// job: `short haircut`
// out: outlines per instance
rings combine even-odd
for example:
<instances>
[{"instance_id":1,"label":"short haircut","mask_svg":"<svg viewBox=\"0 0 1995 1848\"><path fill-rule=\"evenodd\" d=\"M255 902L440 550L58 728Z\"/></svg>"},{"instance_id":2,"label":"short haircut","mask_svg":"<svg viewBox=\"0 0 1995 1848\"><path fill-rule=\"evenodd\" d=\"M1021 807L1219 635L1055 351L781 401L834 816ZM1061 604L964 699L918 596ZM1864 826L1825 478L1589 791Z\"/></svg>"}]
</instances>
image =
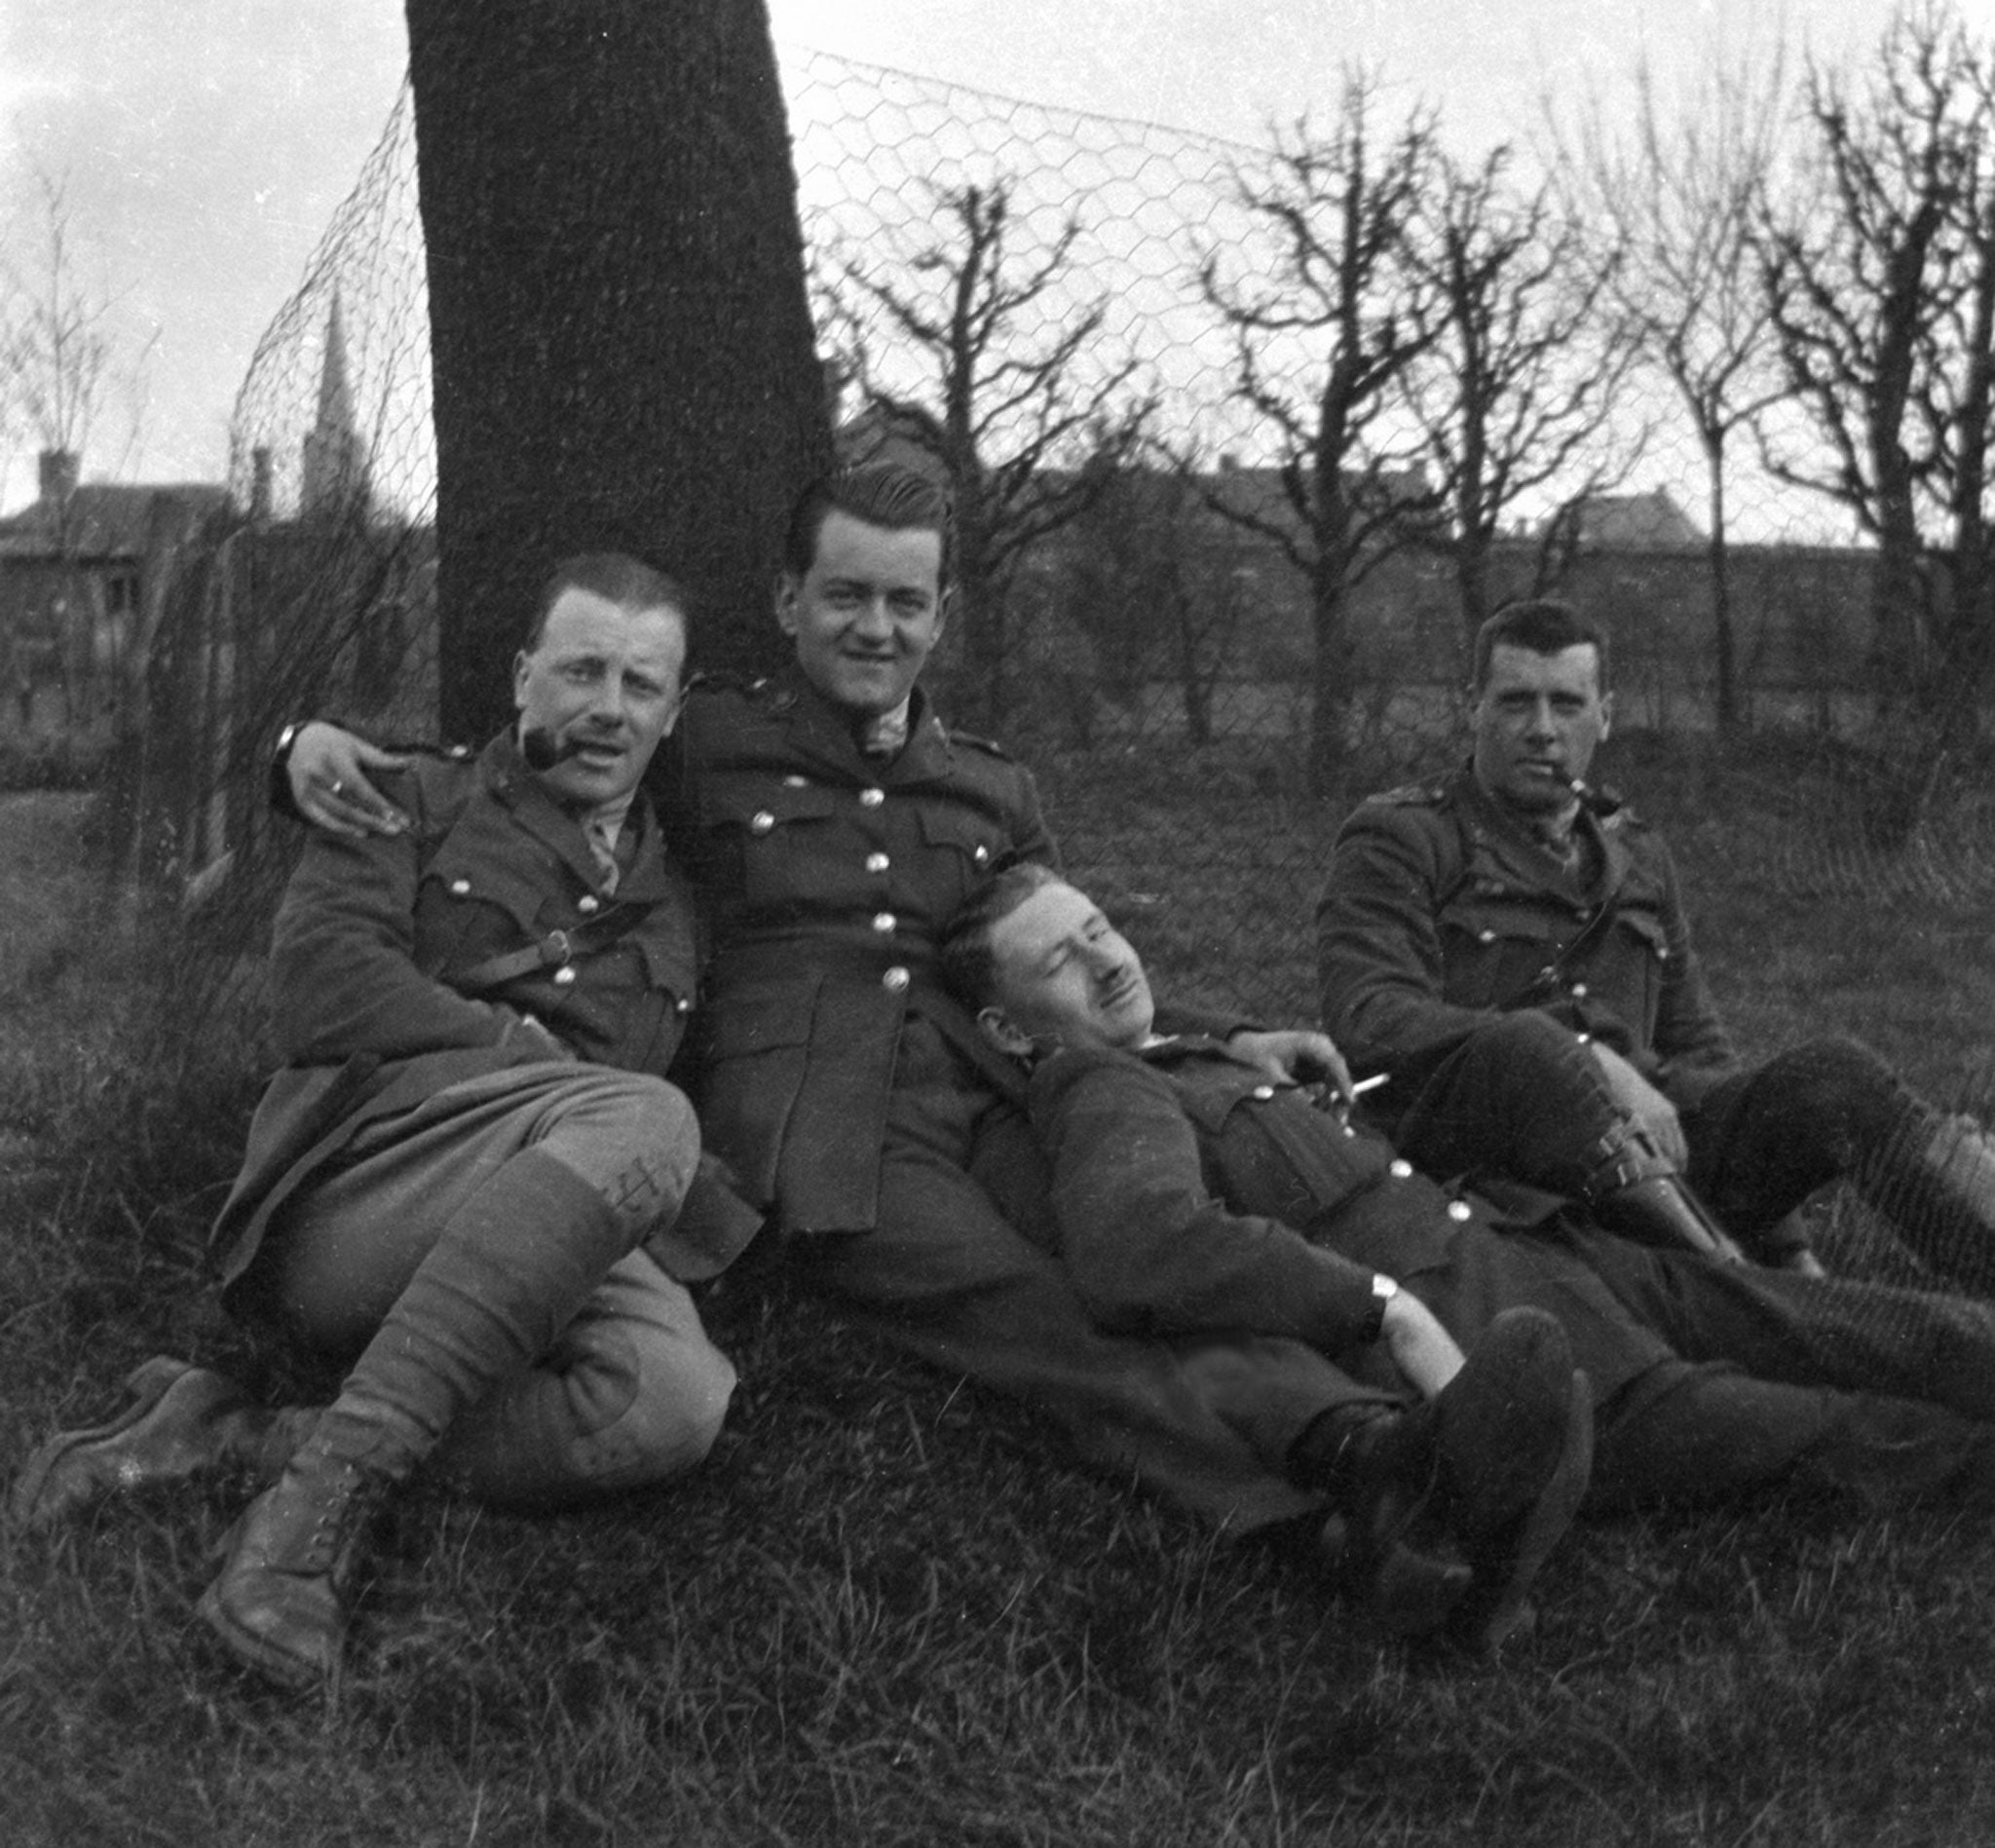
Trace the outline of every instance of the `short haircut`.
<instances>
[{"instance_id":1,"label":"short haircut","mask_svg":"<svg viewBox=\"0 0 1995 1848\"><path fill-rule=\"evenodd\" d=\"M683 641L691 648L691 619L687 594L678 581L627 554L617 552L594 552L572 555L557 563L543 586L520 649L530 655L540 644L547 617L563 594L575 588L599 596L626 611L667 610L677 619Z\"/></svg>"},{"instance_id":2,"label":"short haircut","mask_svg":"<svg viewBox=\"0 0 1995 1848\"><path fill-rule=\"evenodd\" d=\"M1493 651L1498 646L1511 646L1541 655L1555 655L1574 646L1590 645L1597 651L1599 687L1603 694L1609 686L1609 646L1604 630L1573 606L1558 599L1521 599L1503 605L1480 625L1474 640L1472 689L1479 694L1487 684Z\"/></svg>"},{"instance_id":3,"label":"short haircut","mask_svg":"<svg viewBox=\"0 0 1995 1848\"><path fill-rule=\"evenodd\" d=\"M785 569L800 580L812 566L822 526L835 511L870 525L893 531L934 531L942 540L940 583L947 585L952 548L953 508L948 490L930 478L900 464L883 462L839 469L816 478L804 491L793 508L782 555Z\"/></svg>"},{"instance_id":4,"label":"short haircut","mask_svg":"<svg viewBox=\"0 0 1995 1848\"><path fill-rule=\"evenodd\" d=\"M997 963L992 943L996 926L1037 890L1067 882L1050 868L1035 861L1020 861L996 874L955 913L944 927L939 950L943 978L960 999L975 1010L995 1003L998 999Z\"/></svg>"}]
</instances>

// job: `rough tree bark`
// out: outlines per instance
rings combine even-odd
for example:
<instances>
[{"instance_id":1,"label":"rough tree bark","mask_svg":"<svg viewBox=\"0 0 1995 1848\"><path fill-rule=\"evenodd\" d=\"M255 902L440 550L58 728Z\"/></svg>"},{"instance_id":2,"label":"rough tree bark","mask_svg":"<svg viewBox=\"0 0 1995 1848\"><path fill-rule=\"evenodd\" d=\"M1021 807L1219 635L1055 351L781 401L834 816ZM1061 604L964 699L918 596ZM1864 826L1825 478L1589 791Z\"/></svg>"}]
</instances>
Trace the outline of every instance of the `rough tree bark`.
<instances>
[{"instance_id":1,"label":"rough tree bark","mask_svg":"<svg viewBox=\"0 0 1995 1848\"><path fill-rule=\"evenodd\" d=\"M776 647L769 611L786 507L801 483L830 461L828 416L809 325L788 132L762 0L406 0L416 109L420 203L428 252L438 468L438 590L443 728L450 736L483 735L509 711L509 663L538 585L559 556L587 548L625 548L682 577L711 616L695 647L703 664L760 665Z\"/></svg>"}]
</instances>

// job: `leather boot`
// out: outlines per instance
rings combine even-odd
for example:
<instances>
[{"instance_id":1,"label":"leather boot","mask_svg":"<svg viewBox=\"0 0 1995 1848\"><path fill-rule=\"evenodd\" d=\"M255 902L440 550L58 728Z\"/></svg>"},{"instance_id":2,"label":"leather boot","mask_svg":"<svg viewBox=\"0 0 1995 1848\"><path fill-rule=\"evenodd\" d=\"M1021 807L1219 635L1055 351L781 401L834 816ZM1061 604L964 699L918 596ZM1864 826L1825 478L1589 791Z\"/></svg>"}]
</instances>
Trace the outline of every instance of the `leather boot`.
<instances>
[{"instance_id":1,"label":"leather boot","mask_svg":"<svg viewBox=\"0 0 1995 1848\"><path fill-rule=\"evenodd\" d=\"M1855 1179L1862 1197L1892 1222L1904 1244L1939 1275L1976 1295L1995 1289L1995 1140L1971 1116L1931 1113L1892 1138L1882 1157L1860 1162Z\"/></svg>"},{"instance_id":2,"label":"leather boot","mask_svg":"<svg viewBox=\"0 0 1995 1848\"><path fill-rule=\"evenodd\" d=\"M1519 1513L1488 1530L1463 1532L1463 1544L1474 1572L1474 1584L1450 1615L1450 1635L1479 1654L1491 1655L1533 1617L1527 1591L1539 1567L1575 1518L1591 1480L1594 1433L1591 1390L1584 1376L1574 1371L1568 1381L1563 1438L1558 1460L1537 1495Z\"/></svg>"},{"instance_id":3,"label":"leather boot","mask_svg":"<svg viewBox=\"0 0 1995 1848\"><path fill-rule=\"evenodd\" d=\"M235 1531L229 1561L199 1608L238 1658L282 1683L300 1687L335 1671L347 1623L352 1573L367 1516L437 1445L456 1417L546 1350L613 1263L630 1249L641 1230L560 1160L531 1148L509 1158L455 1211L308 1439Z\"/></svg>"},{"instance_id":4,"label":"leather boot","mask_svg":"<svg viewBox=\"0 0 1995 1848\"><path fill-rule=\"evenodd\" d=\"M1590 1405L1583 1454L1571 1455L1575 1372L1568 1339L1556 1319L1542 1310L1519 1306L1495 1317L1456 1376L1435 1399L1404 1412L1358 1409L1333 1414L1305 1432L1291 1462L1296 1479L1323 1487L1338 1500L1347 1518L1349 1565L1375 1617L1400 1634L1423 1634L1449 1622L1475 1575L1477 1551L1504 1545L1503 1577L1517 1597L1571 1515L1550 1529L1527 1565L1509 1557L1508 1542L1563 1470L1577 1470L1582 1492L1590 1452ZM1468 1559L1452 1556L1458 1541Z\"/></svg>"},{"instance_id":5,"label":"leather boot","mask_svg":"<svg viewBox=\"0 0 1995 1848\"><path fill-rule=\"evenodd\" d=\"M32 1453L17 1480L8 1504L11 1523L19 1530L43 1527L68 1518L102 1496L183 1480L225 1467L243 1468L262 1484L273 1480L310 1428L317 1411L294 1409L272 1411L255 1405L239 1385L220 1375L164 1355L143 1362L126 1381L133 1402L105 1423L56 1434Z\"/></svg>"},{"instance_id":6,"label":"leather boot","mask_svg":"<svg viewBox=\"0 0 1995 1848\"><path fill-rule=\"evenodd\" d=\"M255 1500L231 1534L228 1562L200 1601L198 1612L239 1660L283 1685L302 1688L336 1673L350 1617L352 1583L365 1534L387 1492L410 1474L424 1448L419 1433L351 1409L343 1401L320 1415L312 1435L285 1466L278 1482Z\"/></svg>"}]
</instances>

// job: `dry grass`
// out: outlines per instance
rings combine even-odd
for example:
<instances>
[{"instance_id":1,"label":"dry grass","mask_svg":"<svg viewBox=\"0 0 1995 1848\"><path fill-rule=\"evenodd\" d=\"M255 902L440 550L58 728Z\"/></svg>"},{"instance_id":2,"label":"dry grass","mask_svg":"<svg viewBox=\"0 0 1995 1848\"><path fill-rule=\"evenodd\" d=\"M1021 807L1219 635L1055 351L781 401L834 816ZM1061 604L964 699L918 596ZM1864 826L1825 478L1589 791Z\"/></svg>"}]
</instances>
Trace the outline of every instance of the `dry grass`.
<instances>
[{"instance_id":1,"label":"dry grass","mask_svg":"<svg viewBox=\"0 0 1995 1848\"><path fill-rule=\"evenodd\" d=\"M1298 1553L1229 1543L1062 1464L1032 1417L876 1354L772 1284L725 1287L711 1318L744 1372L739 1411L711 1464L687 1486L582 1518L504 1519L432 1493L411 1498L385 1536L341 1686L327 1698L280 1698L234 1672L191 1615L242 1491L221 1484L132 1498L53 1537L9 1537L0 1565L0 1841L9 1844L770 1844L1514 1845L1700 1844L1914 1848L1995 1839L1994 1563L1982 1528L1801 1502L1586 1527L1556 1561L1537 1633L1492 1670L1406 1652L1353 1629ZM132 1361L162 1346L246 1371L274 1392L301 1385L217 1316L193 1258L249 1096L238 1050L163 1093L142 1040L145 958L70 919L90 889L50 846L75 817L44 795L0 804L7 1213L0 1262L0 1472L51 1426L98 1414ZM1939 1091L1976 1092L1994 966L1978 891L1841 876L1825 818L1812 882L1782 870L1784 782L1662 762L1635 766L1671 812L1725 997L1752 1040L1856 1024ZM1257 783L1253 765L1218 764L1159 792L1152 778L1094 778L1095 845L1066 834L1086 876L1157 900L1131 906L1135 926L1166 964L1225 955L1234 984L1307 996L1306 898L1324 819ZM1865 1228L1844 1214L1830 1232L1861 1263ZM19 933L61 917L40 951Z\"/></svg>"}]
</instances>

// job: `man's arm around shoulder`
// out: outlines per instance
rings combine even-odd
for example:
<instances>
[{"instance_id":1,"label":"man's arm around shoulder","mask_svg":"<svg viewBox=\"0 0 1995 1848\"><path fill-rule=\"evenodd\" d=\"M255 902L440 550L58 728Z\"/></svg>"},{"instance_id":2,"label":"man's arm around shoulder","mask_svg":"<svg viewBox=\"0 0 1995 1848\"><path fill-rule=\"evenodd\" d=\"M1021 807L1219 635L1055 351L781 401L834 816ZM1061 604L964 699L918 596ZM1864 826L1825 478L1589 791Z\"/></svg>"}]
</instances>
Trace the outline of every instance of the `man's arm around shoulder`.
<instances>
[{"instance_id":1,"label":"man's arm around shoulder","mask_svg":"<svg viewBox=\"0 0 1995 1848\"><path fill-rule=\"evenodd\" d=\"M412 773L383 778L411 826L396 835L339 835L313 830L278 913L272 952L272 1022L279 1054L286 1064L323 1064L363 1052L394 1059L446 1048L496 1045L521 1031L519 1016L503 1006L465 998L423 971L416 962L416 915L427 830L435 825L422 775ZM477 773L470 766L436 767L439 774L470 777ZM546 1034L547 1057L560 1056L554 1041Z\"/></svg>"}]
</instances>

